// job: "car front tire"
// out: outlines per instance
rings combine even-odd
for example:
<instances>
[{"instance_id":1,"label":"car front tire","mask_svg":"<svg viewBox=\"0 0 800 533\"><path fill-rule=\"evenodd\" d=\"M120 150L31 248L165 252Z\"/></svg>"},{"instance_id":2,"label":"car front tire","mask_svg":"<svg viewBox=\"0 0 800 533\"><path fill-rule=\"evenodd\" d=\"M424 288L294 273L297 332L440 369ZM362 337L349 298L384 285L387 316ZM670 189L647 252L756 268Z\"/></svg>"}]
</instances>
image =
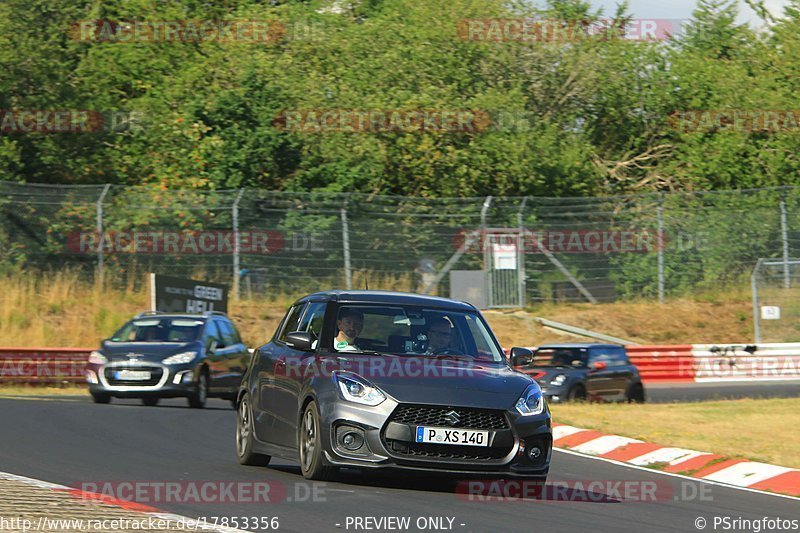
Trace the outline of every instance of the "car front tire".
<instances>
[{"instance_id":1,"label":"car front tire","mask_svg":"<svg viewBox=\"0 0 800 533\"><path fill-rule=\"evenodd\" d=\"M299 426L298 442L299 446L301 472L306 479L322 481L331 479L335 476L337 468L323 464L323 455L319 413L315 402L311 400L304 410Z\"/></svg>"},{"instance_id":2,"label":"car front tire","mask_svg":"<svg viewBox=\"0 0 800 533\"><path fill-rule=\"evenodd\" d=\"M111 397L109 394L103 393L98 393L92 392L91 394L94 403L101 404L106 404L110 403Z\"/></svg>"},{"instance_id":3,"label":"car front tire","mask_svg":"<svg viewBox=\"0 0 800 533\"><path fill-rule=\"evenodd\" d=\"M206 372L202 371L199 376L195 389L188 398L189 406L193 408L203 408L206 403L208 391L208 377Z\"/></svg>"},{"instance_id":4,"label":"car front tire","mask_svg":"<svg viewBox=\"0 0 800 533\"><path fill-rule=\"evenodd\" d=\"M237 457L240 464L251 466L265 466L269 464L271 456L253 452L254 432L254 424L251 411L249 397L244 395L238 405L238 409L236 435L236 445Z\"/></svg>"},{"instance_id":5,"label":"car front tire","mask_svg":"<svg viewBox=\"0 0 800 533\"><path fill-rule=\"evenodd\" d=\"M585 401L587 398L586 388L582 385L576 385L569 389L567 396L567 401L571 402L578 401Z\"/></svg>"}]
</instances>

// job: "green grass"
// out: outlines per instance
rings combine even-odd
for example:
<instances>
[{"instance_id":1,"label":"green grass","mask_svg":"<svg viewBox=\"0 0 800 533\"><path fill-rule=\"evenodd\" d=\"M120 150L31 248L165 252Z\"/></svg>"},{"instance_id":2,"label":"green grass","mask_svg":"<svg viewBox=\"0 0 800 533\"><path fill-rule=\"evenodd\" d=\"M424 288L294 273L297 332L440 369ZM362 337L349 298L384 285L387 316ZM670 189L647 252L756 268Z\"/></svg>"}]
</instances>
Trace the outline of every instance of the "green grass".
<instances>
[{"instance_id":1,"label":"green grass","mask_svg":"<svg viewBox=\"0 0 800 533\"><path fill-rule=\"evenodd\" d=\"M751 399L665 404L609 404L583 403L550 405L555 422L665 445L716 453L732 458L741 458L800 469L800 398L783 399Z\"/></svg>"}]
</instances>

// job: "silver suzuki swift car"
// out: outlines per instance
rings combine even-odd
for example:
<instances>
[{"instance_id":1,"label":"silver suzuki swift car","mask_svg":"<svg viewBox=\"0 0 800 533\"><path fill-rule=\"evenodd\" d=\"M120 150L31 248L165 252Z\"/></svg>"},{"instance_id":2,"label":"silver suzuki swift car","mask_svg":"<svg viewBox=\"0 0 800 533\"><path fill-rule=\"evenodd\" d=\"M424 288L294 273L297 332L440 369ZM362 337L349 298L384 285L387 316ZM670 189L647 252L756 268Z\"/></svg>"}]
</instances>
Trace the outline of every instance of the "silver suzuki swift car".
<instances>
[{"instance_id":1,"label":"silver suzuki swift car","mask_svg":"<svg viewBox=\"0 0 800 533\"><path fill-rule=\"evenodd\" d=\"M313 294L300 299L290 308L271 340L255 351L237 396L238 414L236 445L240 464L267 465L272 456L300 462L302 474L309 479L330 479L340 467L374 468L399 468L436 471L525 476L544 482L548 473L552 444L551 416L539 385L530 377L511 369L499 344L479 311L470 304L436 297L377 291L335 291ZM531 355L525 348L513 348L512 356Z\"/></svg>"}]
</instances>

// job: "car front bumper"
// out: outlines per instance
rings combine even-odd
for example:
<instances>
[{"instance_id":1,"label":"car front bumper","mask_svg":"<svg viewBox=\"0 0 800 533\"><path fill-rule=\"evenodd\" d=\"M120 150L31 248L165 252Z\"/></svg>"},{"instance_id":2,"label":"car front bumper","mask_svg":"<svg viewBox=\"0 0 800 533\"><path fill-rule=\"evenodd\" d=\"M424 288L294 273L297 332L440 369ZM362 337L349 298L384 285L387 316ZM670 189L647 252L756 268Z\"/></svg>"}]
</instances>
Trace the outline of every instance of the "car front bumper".
<instances>
[{"instance_id":1,"label":"car front bumper","mask_svg":"<svg viewBox=\"0 0 800 533\"><path fill-rule=\"evenodd\" d=\"M523 417L509 411L494 411L505 418L508 427L501 429L489 429L491 446L485 447L434 444L429 446L415 442L416 425L393 421L392 416L398 405L411 406L415 404L399 404L390 399L375 408L342 401L327 403L321 414L321 422L326 462L330 465L375 468L396 468L469 474L494 474L543 478L547 476L552 450L552 431L549 411L531 417ZM342 442L342 436L349 431L363 435L364 447L356 451L347 451ZM533 460L530 453L533 447L539 448L538 457ZM480 426L462 429L487 429ZM437 408L446 406L420 406Z\"/></svg>"},{"instance_id":2,"label":"car front bumper","mask_svg":"<svg viewBox=\"0 0 800 533\"><path fill-rule=\"evenodd\" d=\"M193 363L174 365L165 365L161 363L120 361L122 362L110 362L102 365L94 364L88 365L86 371L87 382L91 393L102 393L117 397L184 397L189 395L194 391L199 371ZM123 370L146 371L151 372L151 378L147 380L134 380L116 379L116 372Z\"/></svg>"}]
</instances>

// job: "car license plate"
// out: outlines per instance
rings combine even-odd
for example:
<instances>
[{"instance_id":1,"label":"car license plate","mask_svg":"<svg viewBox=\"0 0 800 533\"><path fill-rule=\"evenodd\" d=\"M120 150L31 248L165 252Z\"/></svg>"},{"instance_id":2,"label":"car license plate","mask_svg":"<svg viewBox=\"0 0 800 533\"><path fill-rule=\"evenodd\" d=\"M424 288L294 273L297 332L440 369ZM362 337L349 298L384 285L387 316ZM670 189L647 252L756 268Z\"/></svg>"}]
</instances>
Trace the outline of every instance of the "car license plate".
<instances>
[{"instance_id":1,"label":"car license plate","mask_svg":"<svg viewBox=\"0 0 800 533\"><path fill-rule=\"evenodd\" d=\"M429 443L472 446L488 446L489 432L477 430L446 428L417 426L416 431L416 442L421 443Z\"/></svg>"},{"instance_id":2,"label":"car license plate","mask_svg":"<svg viewBox=\"0 0 800 533\"><path fill-rule=\"evenodd\" d=\"M151 373L148 371L122 370L115 372L115 379L122 380L149 380L151 377Z\"/></svg>"}]
</instances>

